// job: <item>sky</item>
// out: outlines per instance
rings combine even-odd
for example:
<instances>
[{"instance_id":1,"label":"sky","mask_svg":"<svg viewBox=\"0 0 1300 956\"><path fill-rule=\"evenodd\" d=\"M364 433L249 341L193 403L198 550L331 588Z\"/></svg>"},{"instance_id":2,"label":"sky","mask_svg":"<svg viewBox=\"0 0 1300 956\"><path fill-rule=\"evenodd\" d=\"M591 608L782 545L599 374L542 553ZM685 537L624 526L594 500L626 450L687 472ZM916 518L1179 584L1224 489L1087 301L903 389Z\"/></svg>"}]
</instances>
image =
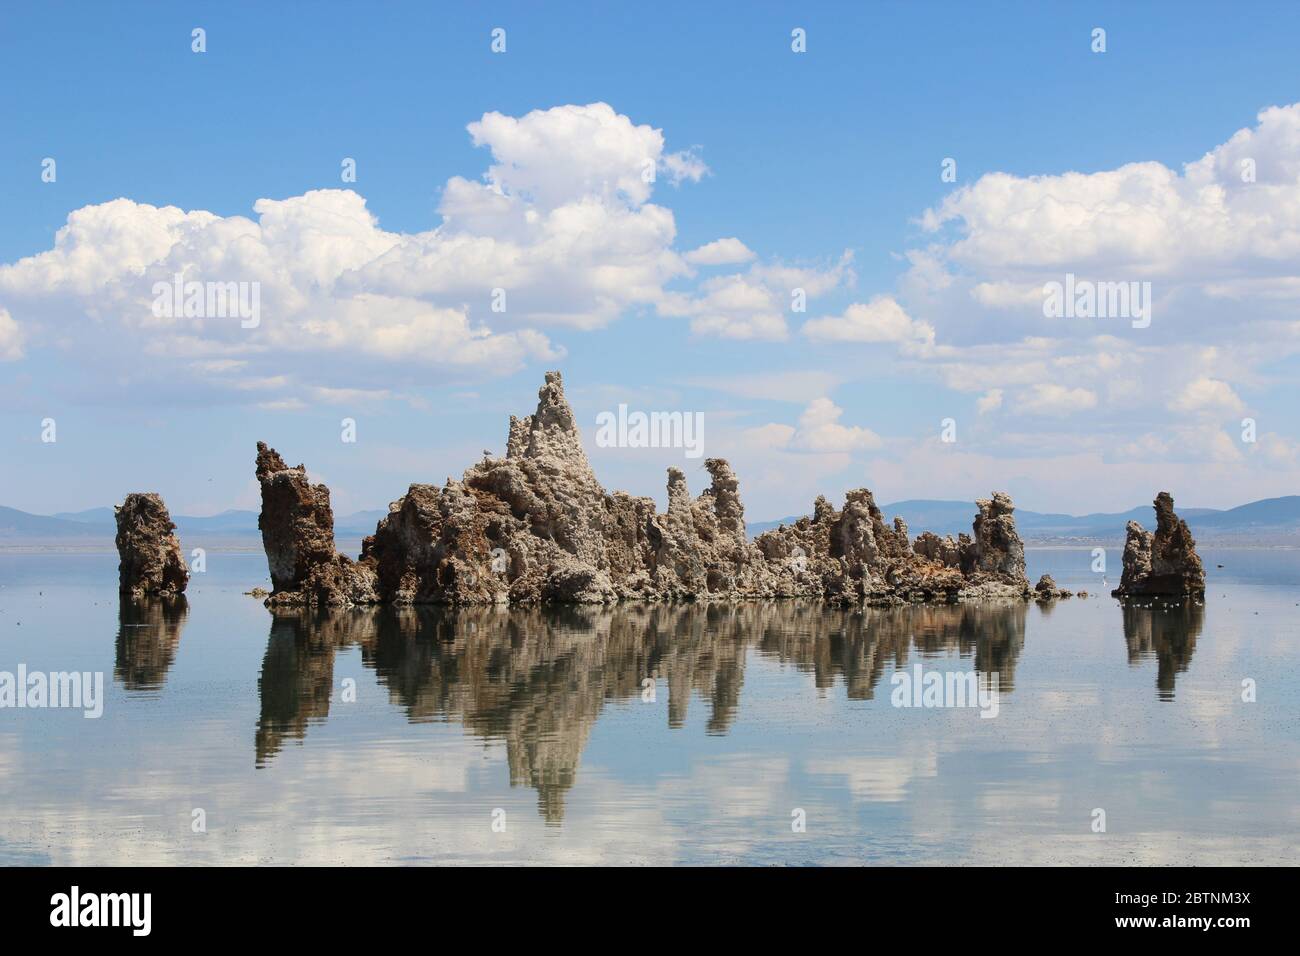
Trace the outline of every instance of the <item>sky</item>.
<instances>
[{"instance_id":1,"label":"sky","mask_svg":"<svg viewBox=\"0 0 1300 956\"><path fill-rule=\"evenodd\" d=\"M384 507L414 482L443 483L488 451L503 454L509 415L531 413L546 370L561 370L594 468L605 485L665 500L665 468L682 466L695 493L708 482L701 461L684 448L605 447L596 441L598 415L619 409L702 416L703 454L734 463L750 521L808 512L815 496L869 486L881 503L911 498L971 499L1004 489L1025 509L1075 513L1128 510L1167 488L1182 506L1221 508L1300 490L1300 78L1295 69L1300 10L1295 4L968 3L346 4L7 4L0 13L0 504L42 514L98 507L153 489L180 515L258 507L254 443L262 439L330 485L337 514ZM202 287L241 282L258 315L168 309L156 290L177 275ZM1133 291L1129 310L1048 312L1046 286L1071 281Z\"/></svg>"}]
</instances>

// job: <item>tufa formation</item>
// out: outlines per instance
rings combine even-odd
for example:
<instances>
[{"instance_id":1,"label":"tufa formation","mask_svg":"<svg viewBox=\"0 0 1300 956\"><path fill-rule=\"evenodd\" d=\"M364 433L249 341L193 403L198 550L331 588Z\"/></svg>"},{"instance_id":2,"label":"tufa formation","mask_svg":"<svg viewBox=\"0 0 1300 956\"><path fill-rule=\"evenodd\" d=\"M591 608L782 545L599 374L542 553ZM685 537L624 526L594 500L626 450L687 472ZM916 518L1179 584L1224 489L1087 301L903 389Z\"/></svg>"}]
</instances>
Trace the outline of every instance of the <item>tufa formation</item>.
<instances>
[{"instance_id":1,"label":"tufa formation","mask_svg":"<svg viewBox=\"0 0 1300 956\"><path fill-rule=\"evenodd\" d=\"M1034 587L1034 599L1040 602L1049 602L1059 599L1067 599L1073 597L1073 592L1068 590L1059 588L1053 577L1045 572ZM1080 592L1080 597L1086 597L1086 592Z\"/></svg>"},{"instance_id":2,"label":"tufa formation","mask_svg":"<svg viewBox=\"0 0 1300 956\"><path fill-rule=\"evenodd\" d=\"M128 495L122 505L115 507L116 544L119 555L119 589L121 594L134 598L179 595L185 591L189 576L175 531L175 526L161 497L155 493L133 493Z\"/></svg>"},{"instance_id":3,"label":"tufa formation","mask_svg":"<svg viewBox=\"0 0 1300 956\"><path fill-rule=\"evenodd\" d=\"M414 484L389 509L355 561L336 552L328 488L310 483L302 465L290 469L274 450L259 442L256 468L262 495L261 530L273 584L268 606L331 606L375 603L477 605L813 597L841 603L873 605L1031 596L1011 499L1001 492L979 502L971 535L939 537L925 532L913 543L901 518L887 524L868 489L850 491L841 510L819 496L812 515L748 540L736 474L722 458L704 461L711 485L693 499L681 469L668 469L668 511L658 513L653 499L604 490L591 469L558 372L548 372L533 416L511 418L505 458L487 457L444 485Z\"/></svg>"},{"instance_id":4,"label":"tufa formation","mask_svg":"<svg viewBox=\"0 0 1300 956\"><path fill-rule=\"evenodd\" d=\"M1112 591L1112 596L1123 598L1136 597L1152 597L1202 600L1205 592L1205 574L1202 563L1195 549L1195 542L1185 521L1175 514L1171 493L1161 491L1153 502L1156 513L1157 527L1153 535L1135 521L1128 521L1120 586Z\"/></svg>"}]
</instances>

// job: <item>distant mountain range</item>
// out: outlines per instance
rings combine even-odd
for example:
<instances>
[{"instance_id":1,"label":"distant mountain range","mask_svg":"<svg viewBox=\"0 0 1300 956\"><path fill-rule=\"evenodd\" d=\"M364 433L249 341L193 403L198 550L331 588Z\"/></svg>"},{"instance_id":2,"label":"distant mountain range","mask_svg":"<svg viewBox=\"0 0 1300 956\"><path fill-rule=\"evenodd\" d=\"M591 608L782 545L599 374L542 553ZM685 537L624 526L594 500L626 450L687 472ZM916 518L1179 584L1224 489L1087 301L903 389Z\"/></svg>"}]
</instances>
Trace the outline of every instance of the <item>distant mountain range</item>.
<instances>
[{"instance_id":1,"label":"distant mountain range","mask_svg":"<svg viewBox=\"0 0 1300 956\"><path fill-rule=\"evenodd\" d=\"M1186 508L1178 510L1198 539L1272 544L1300 542L1300 495L1260 500L1226 510ZM111 548L116 529L111 506L43 516L0 506L0 547L23 547L46 543L68 547L103 546ZM1077 516L1016 509L1015 517L1023 539L1035 543L1065 543L1091 541L1122 542L1128 520L1137 520L1149 529L1155 525L1152 506L1142 506L1123 513L1100 513ZM888 520L901 515L914 535L927 529L941 535L969 533L976 509L973 502L942 500L905 500L880 506ZM183 544L256 545L260 543L256 511L229 510L213 516L174 516ZM354 541L372 533L385 511L370 510L337 517L335 531L341 542ZM797 520L796 515L776 521L749 523L746 528L751 536Z\"/></svg>"},{"instance_id":2,"label":"distant mountain range","mask_svg":"<svg viewBox=\"0 0 1300 956\"><path fill-rule=\"evenodd\" d=\"M111 548L116 531L113 508L107 506L76 512L62 512L47 516L32 514L0 505L0 546L43 540L67 543L88 543L105 540ZM257 511L229 510L212 516L194 516L178 515L173 517L182 541L213 539L224 542L238 540L260 541ZM339 538L359 538L373 533L377 523L387 512L376 510L359 512L336 518L335 531Z\"/></svg>"}]
</instances>

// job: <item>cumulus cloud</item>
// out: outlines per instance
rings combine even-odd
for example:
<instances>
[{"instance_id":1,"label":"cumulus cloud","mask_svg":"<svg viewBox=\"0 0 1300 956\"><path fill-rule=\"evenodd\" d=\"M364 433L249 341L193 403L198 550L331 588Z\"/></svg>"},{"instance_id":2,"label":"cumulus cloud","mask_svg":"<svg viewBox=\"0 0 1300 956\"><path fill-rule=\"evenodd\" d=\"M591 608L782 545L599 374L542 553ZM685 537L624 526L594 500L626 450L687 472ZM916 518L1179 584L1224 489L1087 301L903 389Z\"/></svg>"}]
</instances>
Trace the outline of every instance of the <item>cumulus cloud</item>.
<instances>
[{"instance_id":1,"label":"cumulus cloud","mask_svg":"<svg viewBox=\"0 0 1300 956\"><path fill-rule=\"evenodd\" d=\"M394 233L382 229L361 195L349 190L316 190L284 199L259 199L252 218L145 204L122 198L72 211L49 249L0 268L0 358L17 358L32 347L77 342L86 363L132 352L231 364L193 366L218 387L263 380L273 363L305 388L419 374L430 368L506 374L528 362L557 359L564 353L544 331L557 328L597 329L637 306L655 307L667 301L666 282L690 274L691 266L673 247L677 228L671 211L650 201L658 173L673 182L699 180L708 168L691 152L667 153L662 132L597 103L538 110L516 118L491 111L467 127L473 143L490 151L490 163L480 182L453 176L442 191L440 224L425 233ZM155 308L156 288L179 274L182 283L244 283L258 290L259 322ZM695 251L695 262L730 263L754 256L738 239L723 239ZM726 314L752 306L722 282L701 296ZM749 316L754 336L768 337L784 326L761 309ZM284 366L291 354L316 355L318 359ZM761 272L745 279L762 287Z\"/></svg>"},{"instance_id":2,"label":"cumulus cloud","mask_svg":"<svg viewBox=\"0 0 1300 956\"><path fill-rule=\"evenodd\" d=\"M799 419L797 427L779 423L771 423L748 430L747 435L751 443L764 447L824 454L839 454L878 449L883 446L882 438L870 429L858 426L847 426L839 423L844 411L828 398L823 396L815 399L806 406Z\"/></svg>"},{"instance_id":3,"label":"cumulus cloud","mask_svg":"<svg viewBox=\"0 0 1300 956\"><path fill-rule=\"evenodd\" d=\"M834 265L824 268L796 266L774 263L756 263L745 271L712 277L701 282L693 292L668 295L658 309L663 315L690 317L692 332L697 335L736 340L758 340L779 341L788 338L787 315L797 299L807 301L853 281L852 254L846 251Z\"/></svg>"},{"instance_id":4,"label":"cumulus cloud","mask_svg":"<svg viewBox=\"0 0 1300 956\"><path fill-rule=\"evenodd\" d=\"M15 360L23 356L21 332L17 324L6 309L0 307L0 360Z\"/></svg>"},{"instance_id":5,"label":"cumulus cloud","mask_svg":"<svg viewBox=\"0 0 1300 956\"><path fill-rule=\"evenodd\" d=\"M907 255L911 265L901 284L908 306L934 325L940 340L954 346L1037 334L1063 341L1081 335L1120 334L1129 319L1079 316L1064 320L1043 317L1043 285L1073 273L1077 282L1150 283L1151 327L1139 333L1157 341L1241 342L1248 337L1276 337L1278 328L1292 322L1300 281L1300 103L1260 110L1255 123L1177 170L1155 161L1132 162L1112 170L1022 176L995 171L953 192L919 218L933 241Z\"/></svg>"},{"instance_id":6,"label":"cumulus cloud","mask_svg":"<svg viewBox=\"0 0 1300 956\"><path fill-rule=\"evenodd\" d=\"M1256 128L1244 129L1179 172L1153 161L1131 163L1113 170L1026 177L994 172L955 192L922 216L922 225L933 232L950 223L959 226L962 235L946 249L948 260L982 271L1021 269L1127 270L1135 277L1237 275L1243 267L1293 267L1300 258L1300 127L1300 104L1261 110Z\"/></svg>"},{"instance_id":7,"label":"cumulus cloud","mask_svg":"<svg viewBox=\"0 0 1300 956\"><path fill-rule=\"evenodd\" d=\"M779 293L742 275L727 275L708 280L702 284L700 294L686 306L691 316L691 329L695 334L741 340L755 339L776 340L784 339L788 333Z\"/></svg>"},{"instance_id":8,"label":"cumulus cloud","mask_svg":"<svg viewBox=\"0 0 1300 956\"><path fill-rule=\"evenodd\" d=\"M1188 383L1168 405L1172 410L1183 412L1240 412L1246 406L1227 382L1207 377L1202 377Z\"/></svg>"},{"instance_id":9,"label":"cumulus cloud","mask_svg":"<svg viewBox=\"0 0 1300 956\"><path fill-rule=\"evenodd\" d=\"M1084 388L1072 388L1052 383L1042 383L1022 391L1016 396L1015 411L1024 414L1054 416L1068 415L1096 407L1098 401L1096 393Z\"/></svg>"},{"instance_id":10,"label":"cumulus cloud","mask_svg":"<svg viewBox=\"0 0 1300 956\"><path fill-rule=\"evenodd\" d=\"M865 303L855 303L849 306L842 315L811 320L801 327L805 335L816 341L878 343L891 343L914 346L929 346L935 343L935 330L930 324L912 319L892 296L880 295Z\"/></svg>"},{"instance_id":11,"label":"cumulus cloud","mask_svg":"<svg viewBox=\"0 0 1300 956\"><path fill-rule=\"evenodd\" d=\"M683 258L693 265L709 266L745 263L755 258L755 254L737 238L731 237L716 240L701 246L684 254Z\"/></svg>"},{"instance_id":12,"label":"cumulus cloud","mask_svg":"<svg viewBox=\"0 0 1300 956\"><path fill-rule=\"evenodd\" d=\"M489 189L502 195L526 197L542 208L554 209L595 196L610 204L623 197L635 207L649 201L657 169L666 170L672 179L698 181L708 170L699 159L687 153L665 154L663 132L646 125L634 125L630 119L603 102L583 106L569 105L531 112L519 119L491 111L467 127L475 145L489 147L495 161L484 176Z\"/></svg>"},{"instance_id":13,"label":"cumulus cloud","mask_svg":"<svg viewBox=\"0 0 1300 956\"><path fill-rule=\"evenodd\" d=\"M400 233L384 230L356 191L327 189L255 203L250 217L151 205L122 198L72 211L51 248L0 268L0 357L15 358L34 348L79 344L79 360L110 372L132 353L187 360L201 381L238 399L244 391L294 392L262 396L262 404L301 401L312 387L380 387L417 380L431 368L470 375L506 374L528 363L559 359L565 350L551 339L556 330L598 329L641 307L689 321L693 334L737 340L784 340L792 304L853 281L850 254L824 267L755 262L755 254L737 237L720 238L683 254L675 250L676 226L672 211L651 201L657 181L696 182L709 172L694 150L668 152L662 131L633 121L602 102L538 110L516 117L490 111L466 127L473 143L489 152L482 178L451 177L441 193L438 225L424 232ZM249 324L226 317L154 308L157 288L179 276L179 283L244 284L257 289L261 320ZM694 266L746 266L670 290L675 280L694 280Z\"/></svg>"},{"instance_id":14,"label":"cumulus cloud","mask_svg":"<svg viewBox=\"0 0 1300 956\"><path fill-rule=\"evenodd\" d=\"M356 272L401 244L401 237L381 231L359 195L348 191L321 190L283 201L259 200L254 207L258 220L155 207L122 199L74 211L56 235L53 249L0 268L0 294L29 323L35 337L56 341L79 325L78 340L112 349L116 341L161 357L225 358L224 375L258 366L265 352L346 354L419 365L497 365L508 371L528 358L550 358L557 354L543 334L527 330L499 334L472 320L464 307L438 305L410 296L362 290L355 280ZM160 289L171 286L178 274L183 282L255 284L260 312L252 328L230 306L220 315L194 314L156 307Z\"/></svg>"},{"instance_id":15,"label":"cumulus cloud","mask_svg":"<svg viewBox=\"0 0 1300 956\"><path fill-rule=\"evenodd\" d=\"M1130 441L1120 443L1111 456L1111 460L1124 463L1151 462L1194 464L1201 462L1222 465L1235 464L1243 460L1242 450L1232 436L1221 428L1210 424L1199 423L1172 426L1160 432L1145 432Z\"/></svg>"},{"instance_id":16,"label":"cumulus cloud","mask_svg":"<svg viewBox=\"0 0 1300 956\"><path fill-rule=\"evenodd\" d=\"M1255 123L1177 169L1145 160L1098 171L1037 175L989 174L953 192L920 217L928 243L905 254L910 267L898 284L905 309L935 328L936 346L919 356L949 388L983 394L1002 387L1011 412L1058 416L1085 407L1100 430L1122 428L1135 414L1173 426L1193 417L1242 412L1245 405L1229 383L1262 381L1271 367L1300 353L1294 304L1300 300L1300 103L1260 110ZM1043 315L1044 283L1063 282L1068 273L1080 282L1150 282L1151 327L1133 329L1128 318L1048 318Z\"/></svg>"}]
</instances>

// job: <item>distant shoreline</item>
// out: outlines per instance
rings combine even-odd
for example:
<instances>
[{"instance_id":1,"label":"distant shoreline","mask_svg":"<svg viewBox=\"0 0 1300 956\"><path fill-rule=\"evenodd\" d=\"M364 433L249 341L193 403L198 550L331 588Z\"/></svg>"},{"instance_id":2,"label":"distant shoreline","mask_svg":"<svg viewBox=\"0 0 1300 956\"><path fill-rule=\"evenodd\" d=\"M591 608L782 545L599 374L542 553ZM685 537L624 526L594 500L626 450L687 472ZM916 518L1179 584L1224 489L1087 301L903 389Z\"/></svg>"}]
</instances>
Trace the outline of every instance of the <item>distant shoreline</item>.
<instances>
[{"instance_id":1,"label":"distant shoreline","mask_svg":"<svg viewBox=\"0 0 1300 956\"><path fill-rule=\"evenodd\" d=\"M44 541L37 539L0 539L0 554L116 554L116 548L112 539L105 541L101 539L70 541L63 539L52 539ZM1224 551L1277 551L1300 550L1300 536L1290 536L1275 542L1260 542L1244 543L1238 538L1197 538L1198 547ZM234 554L263 554L263 547L260 540L240 539L195 538L181 543L186 552L195 547L200 547L211 553ZM1079 539L1066 542L1030 539L1023 542L1026 551L1058 551L1087 550L1098 547L1117 550L1124 547L1123 539ZM356 554L360 552L361 539L339 538L338 543L341 553Z\"/></svg>"}]
</instances>

